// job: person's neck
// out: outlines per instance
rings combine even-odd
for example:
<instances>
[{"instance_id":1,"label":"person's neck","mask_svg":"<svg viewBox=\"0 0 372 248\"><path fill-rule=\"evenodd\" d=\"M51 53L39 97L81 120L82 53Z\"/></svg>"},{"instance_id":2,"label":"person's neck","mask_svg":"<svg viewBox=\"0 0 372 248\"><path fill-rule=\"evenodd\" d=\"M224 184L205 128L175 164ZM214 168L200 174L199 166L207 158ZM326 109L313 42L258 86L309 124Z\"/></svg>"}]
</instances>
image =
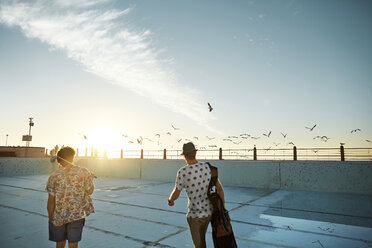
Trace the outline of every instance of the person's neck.
<instances>
[{"instance_id":1,"label":"person's neck","mask_svg":"<svg viewBox=\"0 0 372 248\"><path fill-rule=\"evenodd\" d=\"M67 164L62 168L67 169L74 167L75 166L71 164Z\"/></svg>"},{"instance_id":2,"label":"person's neck","mask_svg":"<svg viewBox=\"0 0 372 248\"><path fill-rule=\"evenodd\" d=\"M199 162L195 159L190 159L192 160L188 160L186 161L187 165L190 165L198 163Z\"/></svg>"}]
</instances>

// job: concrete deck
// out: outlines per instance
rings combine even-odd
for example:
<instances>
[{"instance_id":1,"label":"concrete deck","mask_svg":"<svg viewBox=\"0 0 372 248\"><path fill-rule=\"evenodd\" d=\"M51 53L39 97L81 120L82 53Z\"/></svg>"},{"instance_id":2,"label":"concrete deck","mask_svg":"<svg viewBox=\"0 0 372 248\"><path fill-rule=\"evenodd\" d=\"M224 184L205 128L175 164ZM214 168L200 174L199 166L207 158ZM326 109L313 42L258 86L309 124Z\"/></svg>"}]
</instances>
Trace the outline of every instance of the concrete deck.
<instances>
[{"instance_id":1,"label":"concrete deck","mask_svg":"<svg viewBox=\"0 0 372 248\"><path fill-rule=\"evenodd\" d=\"M236 238L239 247L256 247L260 248L277 247L372 247L372 196L291 190L283 190L225 187L227 204ZM105 178L97 178L96 183L96 190L93 196L96 212L87 218L82 241L78 247L192 247L185 217L187 199L183 193L174 207L169 207L166 201L174 183L151 181ZM47 195L44 190L48 175L32 175L24 176L0 177L0 247L55 247L48 239L46 203ZM210 227L207 236L207 247L213 247Z\"/></svg>"}]
</instances>

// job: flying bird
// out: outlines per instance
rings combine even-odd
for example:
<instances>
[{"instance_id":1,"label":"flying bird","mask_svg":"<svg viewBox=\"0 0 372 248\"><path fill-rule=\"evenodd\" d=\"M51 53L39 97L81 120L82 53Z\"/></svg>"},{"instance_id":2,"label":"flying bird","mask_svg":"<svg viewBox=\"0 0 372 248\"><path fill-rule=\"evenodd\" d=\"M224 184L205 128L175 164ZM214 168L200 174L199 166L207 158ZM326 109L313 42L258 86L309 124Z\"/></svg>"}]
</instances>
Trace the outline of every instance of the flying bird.
<instances>
[{"instance_id":1,"label":"flying bird","mask_svg":"<svg viewBox=\"0 0 372 248\"><path fill-rule=\"evenodd\" d=\"M155 137L156 135L159 139L160 138L160 134L156 134Z\"/></svg>"},{"instance_id":2,"label":"flying bird","mask_svg":"<svg viewBox=\"0 0 372 248\"><path fill-rule=\"evenodd\" d=\"M248 137L252 135L250 135L245 133L244 134L240 134L240 136L248 136Z\"/></svg>"},{"instance_id":3,"label":"flying bird","mask_svg":"<svg viewBox=\"0 0 372 248\"><path fill-rule=\"evenodd\" d=\"M244 139L248 139L250 137L248 136L243 136L240 138Z\"/></svg>"},{"instance_id":4,"label":"flying bird","mask_svg":"<svg viewBox=\"0 0 372 248\"><path fill-rule=\"evenodd\" d=\"M256 140L260 138L261 137L257 137L251 136L251 138Z\"/></svg>"},{"instance_id":5,"label":"flying bird","mask_svg":"<svg viewBox=\"0 0 372 248\"><path fill-rule=\"evenodd\" d=\"M292 144L293 146L296 145L292 142L289 142L288 145Z\"/></svg>"},{"instance_id":6,"label":"flying bird","mask_svg":"<svg viewBox=\"0 0 372 248\"><path fill-rule=\"evenodd\" d=\"M361 129L355 129L350 131L352 132L350 133L356 133L358 130L360 133Z\"/></svg>"},{"instance_id":7,"label":"flying bird","mask_svg":"<svg viewBox=\"0 0 372 248\"><path fill-rule=\"evenodd\" d=\"M209 145L209 147L218 147L215 145Z\"/></svg>"},{"instance_id":8,"label":"flying bird","mask_svg":"<svg viewBox=\"0 0 372 248\"><path fill-rule=\"evenodd\" d=\"M210 113L213 109L213 108L209 102L207 103L208 105L209 111Z\"/></svg>"},{"instance_id":9,"label":"flying bird","mask_svg":"<svg viewBox=\"0 0 372 248\"><path fill-rule=\"evenodd\" d=\"M268 151L272 148L270 147L268 148L264 149L267 151Z\"/></svg>"},{"instance_id":10,"label":"flying bird","mask_svg":"<svg viewBox=\"0 0 372 248\"><path fill-rule=\"evenodd\" d=\"M135 143L133 141L129 141L128 143Z\"/></svg>"},{"instance_id":11,"label":"flying bird","mask_svg":"<svg viewBox=\"0 0 372 248\"><path fill-rule=\"evenodd\" d=\"M280 145L280 143L276 143L274 142L272 143L276 146Z\"/></svg>"},{"instance_id":12,"label":"flying bird","mask_svg":"<svg viewBox=\"0 0 372 248\"><path fill-rule=\"evenodd\" d=\"M206 136L207 139L212 140L216 138L214 137L212 137Z\"/></svg>"},{"instance_id":13,"label":"flying bird","mask_svg":"<svg viewBox=\"0 0 372 248\"><path fill-rule=\"evenodd\" d=\"M88 139L86 135L83 135L84 139L87 140Z\"/></svg>"},{"instance_id":14,"label":"flying bird","mask_svg":"<svg viewBox=\"0 0 372 248\"><path fill-rule=\"evenodd\" d=\"M228 138L234 138L235 139L239 137L235 136L228 136Z\"/></svg>"},{"instance_id":15,"label":"flying bird","mask_svg":"<svg viewBox=\"0 0 372 248\"><path fill-rule=\"evenodd\" d=\"M268 137L269 138L271 134L271 130L268 134L263 134L263 135Z\"/></svg>"},{"instance_id":16,"label":"flying bird","mask_svg":"<svg viewBox=\"0 0 372 248\"><path fill-rule=\"evenodd\" d=\"M128 135L123 134L122 137L127 138L128 138Z\"/></svg>"},{"instance_id":17,"label":"flying bird","mask_svg":"<svg viewBox=\"0 0 372 248\"><path fill-rule=\"evenodd\" d=\"M326 142L331 138L329 138L326 136L322 136L321 139L325 142Z\"/></svg>"},{"instance_id":18,"label":"flying bird","mask_svg":"<svg viewBox=\"0 0 372 248\"><path fill-rule=\"evenodd\" d=\"M198 137L194 136L196 137L192 137L197 140L198 140Z\"/></svg>"},{"instance_id":19,"label":"flying bird","mask_svg":"<svg viewBox=\"0 0 372 248\"><path fill-rule=\"evenodd\" d=\"M233 141L230 139L223 139L223 141Z\"/></svg>"},{"instance_id":20,"label":"flying bird","mask_svg":"<svg viewBox=\"0 0 372 248\"><path fill-rule=\"evenodd\" d=\"M191 140L189 139L185 139L185 141L191 142Z\"/></svg>"},{"instance_id":21,"label":"flying bird","mask_svg":"<svg viewBox=\"0 0 372 248\"><path fill-rule=\"evenodd\" d=\"M182 139L177 140L177 141L179 144L181 140L182 142Z\"/></svg>"},{"instance_id":22,"label":"flying bird","mask_svg":"<svg viewBox=\"0 0 372 248\"><path fill-rule=\"evenodd\" d=\"M232 142L237 145L241 143L243 141L238 141L240 142Z\"/></svg>"},{"instance_id":23,"label":"flying bird","mask_svg":"<svg viewBox=\"0 0 372 248\"><path fill-rule=\"evenodd\" d=\"M168 135L173 135L169 132L165 133Z\"/></svg>"},{"instance_id":24,"label":"flying bird","mask_svg":"<svg viewBox=\"0 0 372 248\"><path fill-rule=\"evenodd\" d=\"M347 143L342 143L341 141L340 145L343 146Z\"/></svg>"},{"instance_id":25,"label":"flying bird","mask_svg":"<svg viewBox=\"0 0 372 248\"><path fill-rule=\"evenodd\" d=\"M313 129L318 125L315 124L312 128L306 127L305 128L310 130L308 131L313 131Z\"/></svg>"},{"instance_id":26,"label":"flying bird","mask_svg":"<svg viewBox=\"0 0 372 248\"><path fill-rule=\"evenodd\" d=\"M141 135L140 138L137 138L137 143L142 145L143 139Z\"/></svg>"},{"instance_id":27,"label":"flying bird","mask_svg":"<svg viewBox=\"0 0 372 248\"><path fill-rule=\"evenodd\" d=\"M144 139L150 141L150 142L154 142L154 141L150 139L145 137Z\"/></svg>"},{"instance_id":28,"label":"flying bird","mask_svg":"<svg viewBox=\"0 0 372 248\"><path fill-rule=\"evenodd\" d=\"M180 128L177 128L173 125L171 125L174 130L180 130Z\"/></svg>"},{"instance_id":29,"label":"flying bird","mask_svg":"<svg viewBox=\"0 0 372 248\"><path fill-rule=\"evenodd\" d=\"M365 141L371 143L372 143L372 141L368 140Z\"/></svg>"},{"instance_id":30,"label":"flying bird","mask_svg":"<svg viewBox=\"0 0 372 248\"><path fill-rule=\"evenodd\" d=\"M283 134L281 131L281 133L284 139L285 137L286 139L287 134Z\"/></svg>"},{"instance_id":31,"label":"flying bird","mask_svg":"<svg viewBox=\"0 0 372 248\"><path fill-rule=\"evenodd\" d=\"M317 136L312 139L317 139L317 138L321 139L322 137L321 136Z\"/></svg>"}]
</instances>

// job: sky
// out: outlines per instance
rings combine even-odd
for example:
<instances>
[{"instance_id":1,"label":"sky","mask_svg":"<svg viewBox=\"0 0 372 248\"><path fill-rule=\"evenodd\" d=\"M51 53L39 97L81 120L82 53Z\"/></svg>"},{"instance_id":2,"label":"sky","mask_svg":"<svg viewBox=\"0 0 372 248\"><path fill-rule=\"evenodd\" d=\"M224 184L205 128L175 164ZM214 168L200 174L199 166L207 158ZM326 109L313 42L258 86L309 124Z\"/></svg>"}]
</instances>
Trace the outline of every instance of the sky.
<instances>
[{"instance_id":1,"label":"sky","mask_svg":"<svg viewBox=\"0 0 372 248\"><path fill-rule=\"evenodd\" d=\"M35 124L32 130L33 140L30 145L52 148L57 144L83 148L116 149L181 149L184 142L191 140L200 147L251 148L255 145L260 148L275 147L288 148L291 141L298 147L338 147L342 141L346 147L371 147L372 135L372 14L372 1L343 1L320 0L210 1L173 1L58 0L16 1L0 0L0 145L25 145L21 136L28 133L28 118L33 116ZM247 134L260 139L242 139L240 134ZM330 140L313 139L317 136L328 136ZM229 136L238 136L230 141L222 141ZM139 138L143 138L142 146L136 143ZM214 109L209 113L208 102ZM311 132L306 128L316 126ZM270 137L263 136L271 132Z\"/></svg>"}]
</instances>

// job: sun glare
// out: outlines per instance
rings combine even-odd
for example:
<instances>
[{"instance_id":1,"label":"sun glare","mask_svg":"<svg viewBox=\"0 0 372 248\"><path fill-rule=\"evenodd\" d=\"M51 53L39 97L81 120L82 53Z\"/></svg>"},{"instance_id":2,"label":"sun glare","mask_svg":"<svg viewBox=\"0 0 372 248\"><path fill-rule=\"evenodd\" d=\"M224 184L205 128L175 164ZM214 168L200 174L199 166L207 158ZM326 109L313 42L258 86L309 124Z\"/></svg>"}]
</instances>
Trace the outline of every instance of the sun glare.
<instances>
[{"instance_id":1,"label":"sun glare","mask_svg":"<svg viewBox=\"0 0 372 248\"><path fill-rule=\"evenodd\" d=\"M120 132L108 126L100 126L93 129L89 132L86 135L86 139L83 140L82 145L83 147L88 148L92 148L96 149L100 151L107 150L111 150L125 148L123 147L124 143L122 141L121 137Z\"/></svg>"}]
</instances>

